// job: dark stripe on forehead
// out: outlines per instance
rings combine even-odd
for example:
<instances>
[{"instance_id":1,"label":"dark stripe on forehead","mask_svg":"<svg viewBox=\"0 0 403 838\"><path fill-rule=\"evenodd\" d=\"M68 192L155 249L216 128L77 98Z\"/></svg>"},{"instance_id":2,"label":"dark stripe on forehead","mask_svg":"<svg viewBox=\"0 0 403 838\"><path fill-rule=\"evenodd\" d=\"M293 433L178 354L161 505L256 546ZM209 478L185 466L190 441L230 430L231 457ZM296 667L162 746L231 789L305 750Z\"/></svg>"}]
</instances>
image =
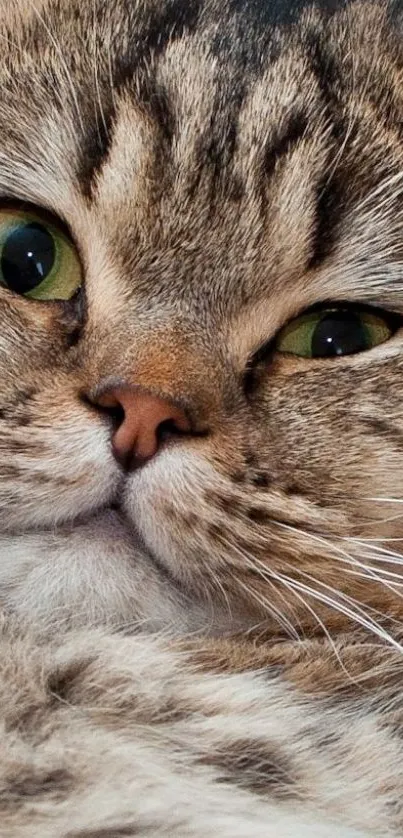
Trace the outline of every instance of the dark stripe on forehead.
<instances>
[{"instance_id":1,"label":"dark stripe on forehead","mask_svg":"<svg viewBox=\"0 0 403 838\"><path fill-rule=\"evenodd\" d=\"M343 153L338 160L339 150L346 138L347 124L335 94L340 78L340 68L328 39L324 39L322 31L318 32L314 27L306 34L306 45L311 68L316 78L323 105L323 113L328 121L330 133L329 139L333 141L324 173L318 184L315 214L315 224L312 234L312 253L308 268L314 268L321 264L330 254L337 240L340 224L347 204L346 171L343 175ZM351 140L355 131L350 124Z\"/></svg>"},{"instance_id":2,"label":"dark stripe on forehead","mask_svg":"<svg viewBox=\"0 0 403 838\"><path fill-rule=\"evenodd\" d=\"M308 118L306 114L299 109L293 109L290 112L286 123L276 137L270 144L266 150L265 155L265 172L267 177L271 176L278 161L283 157L292 152L295 147L303 137L308 127Z\"/></svg>"},{"instance_id":3,"label":"dark stripe on forehead","mask_svg":"<svg viewBox=\"0 0 403 838\"><path fill-rule=\"evenodd\" d=\"M335 175L326 173L320 182L317 191L317 198L315 210L315 224L311 239L311 258L309 262L308 269L317 267L330 255L337 242L342 213L344 198L344 192L342 184Z\"/></svg>"},{"instance_id":4,"label":"dark stripe on forehead","mask_svg":"<svg viewBox=\"0 0 403 838\"><path fill-rule=\"evenodd\" d=\"M97 178L108 158L113 136L113 127L115 115L115 108L111 102L102 106L94 104L94 110L92 114L83 112L83 122L86 130L80 146L80 155L77 173L77 178L82 194L88 199L92 198Z\"/></svg>"},{"instance_id":5,"label":"dark stripe on forehead","mask_svg":"<svg viewBox=\"0 0 403 838\"><path fill-rule=\"evenodd\" d=\"M204 0L162 0L158 3L133 4L130 0L96 0L95 7L90 9L78 4L78 0L72 0L68 10L55 4L51 25L56 37L59 29L63 33L63 19L75 15L75 27L82 40L75 50L91 52L98 63L96 77L83 78L78 76L77 91L85 134L77 137L80 150L77 176L82 192L87 199L91 199L98 176L108 158L112 140L115 115L113 103L122 88L131 90L159 129L162 144L172 140L174 103L168 101L163 90L157 88L153 77L155 62L170 43L196 31L203 37L202 10L208 24L208 16ZM251 70L254 63L260 64L263 55L269 49L271 26L275 23L293 19L307 5L306 0L230 0L219 8L220 24L211 44L227 67L232 66L232 73L239 76L240 68ZM223 162L230 157L235 135L233 127L238 110L239 88L242 84L239 77L232 82L237 89L233 119L222 119L219 132L212 128L208 154L212 167L219 172ZM105 29L120 33L109 45L106 57L103 36ZM294 125L287 138L281 138L280 146L289 145L294 135L303 132ZM329 0L323 4L328 10L339 4L339 0ZM39 41L47 37L38 21ZM222 113L227 109L221 100L219 109ZM90 39L98 39L95 48ZM69 64L69 50L64 53Z\"/></svg>"},{"instance_id":6,"label":"dark stripe on forehead","mask_svg":"<svg viewBox=\"0 0 403 838\"><path fill-rule=\"evenodd\" d=\"M151 114L167 138L172 133L169 107L163 92L154 87L150 66L153 59L163 52L168 44L185 35L193 32L198 22L202 0L169 0L161 3L159 9L151 9L144 3L140 14L138 8L127 2L107 6L101 3L97 4L97 13L100 23L99 29L94 29L94 36L102 32L101 23L107 21L110 28L121 32L121 38L111 46L106 62L105 47L100 39L95 53L101 57L96 78L81 81L81 89L78 93L82 106L82 120L86 130L85 135L80 141L80 160L77 175L83 194L91 199L97 178L108 157L112 140L115 115L114 101L122 89L133 87L143 107L153 110ZM86 22L82 16L82 27ZM107 72L104 67L109 64Z\"/></svg>"},{"instance_id":7,"label":"dark stripe on forehead","mask_svg":"<svg viewBox=\"0 0 403 838\"><path fill-rule=\"evenodd\" d=\"M312 5L312 0L230 0L230 10L237 13L245 13L245 16L254 18L262 27L288 25L296 21L305 8ZM331 14L345 7L351 0L316 0L315 5L324 13Z\"/></svg>"},{"instance_id":8,"label":"dark stripe on forehead","mask_svg":"<svg viewBox=\"0 0 403 838\"><path fill-rule=\"evenodd\" d=\"M168 44L193 32L197 26L203 4L202 0L170 0L166 2L161 2L159 10L149 9L144 3L144 19L140 20L138 14L135 20L130 14L126 23L127 29L127 50L118 50L114 58L113 75L113 83L117 90L128 83L132 82L134 75L139 73L142 68L149 67L150 61L165 51Z\"/></svg>"}]
</instances>

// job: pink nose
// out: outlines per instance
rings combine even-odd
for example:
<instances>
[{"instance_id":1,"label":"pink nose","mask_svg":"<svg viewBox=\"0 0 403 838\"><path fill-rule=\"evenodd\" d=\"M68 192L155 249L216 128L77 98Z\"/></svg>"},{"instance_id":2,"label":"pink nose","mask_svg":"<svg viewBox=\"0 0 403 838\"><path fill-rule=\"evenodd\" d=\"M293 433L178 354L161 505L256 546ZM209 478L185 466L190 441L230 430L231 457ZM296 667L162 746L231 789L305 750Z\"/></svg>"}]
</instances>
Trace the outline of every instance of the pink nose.
<instances>
[{"instance_id":1,"label":"pink nose","mask_svg":"<svg viewBox=\"0 0 403 838\"><path fill-rule=\"evenodd\" d=\"M163 439L167 433L174 435L178 433L186 433L191 431L191 425L184 411L165 398L155 396L143 391L139 388L123 385L108 389L96 400L99 405L106 408L121 408L121 417L119 426L113 435L113 449L117 460L126 462L131 459L142 461L152 458L157 452Z\"/></svg>"}]
</instances>

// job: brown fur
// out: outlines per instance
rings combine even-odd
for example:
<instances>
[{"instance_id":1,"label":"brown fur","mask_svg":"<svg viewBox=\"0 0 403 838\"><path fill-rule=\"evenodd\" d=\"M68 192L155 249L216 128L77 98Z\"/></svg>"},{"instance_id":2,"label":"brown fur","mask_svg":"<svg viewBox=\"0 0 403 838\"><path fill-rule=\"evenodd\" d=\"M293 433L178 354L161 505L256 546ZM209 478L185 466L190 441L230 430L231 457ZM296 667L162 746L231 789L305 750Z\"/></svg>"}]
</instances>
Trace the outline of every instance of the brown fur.
<instances>
[{"instance_id":1,"label":"brown fur","mask_svg":"<svg viewBox=\"0 0 403 838\"><path fill-rule=\"evenodd\" d=\"M68 302L34 302L0 287L0 594L1 603L43 634L22 643L27 657L46 631L104 624L129 631L140 626L186 636L183 671L195 689L184 708L176 690L168 703L164 673L171 665L171 652L164 649L154 687L162 696L156 716L166 711L172 724L197 723L199 689L217 690L223 676L226 702L237 672L245 715L212 750L208 735L195 761L201 773L209 765L207 805L189 834L202 837L221 822L208 819L208 802L235 773L247 797L238 835L252 836L250 812L262 811L256 834L279 810L258 809L289 798L289 774L308 808L371 834L401 835L401 778L393 769L399 758L401 668L402 338L402 12L399 2L360 0L292 4L228 0L54 0L3 2L1 8L0 107L0 191L6 204L33 205L66 224L79 255L83 282L81 292ZM60 711L69 719L83 677L86 714L94 700L97 736L116 723L128 745L123 782L136 782L136 800L147 794L131 761L141 739L133 734L131 714L139 689L130 655L144 654L133 639L119 674L97 661L94 692L86 680L86 664L67 670L55 709L48 696L20 702L16 725L38 725L41 737ZM399 326L388 341L366 352L335 358L306 359L278 353L273 342L284 325L311 306L328 301L371 305L397 314ZM143 468L125 469L114 459L111 442L117 418L97 401L112 384L164 398L186 414L190 433L171 436ZM122 782L116 795L117 820L91 824L103 780L84 807L87 819L65 832L81 781L74 779L75 755L69 768L20 772L11 790L24 808L14 834L23 838L29 812L25 802L45 790L64 836L147 835L148 824L122 820ZM324 786L320 786L321 764L305 730L303 758L292 761L297 739L268 751L265 736L248 739L243 722L258 724L248 698L257 689L267 720L273 700L281 738L288 734L280 709L289 692L302 714L307 701L318 726L333 699L344 744L326 763ZM164 777L179 779L166 741L148 756ZM185 835L192 808L185 809L181 826L166 813L149 830ZM349 719L352 712L369 725L359 756L353 756ZM281 673L280 699L265 679L254 672L274 668ZM42 688L41 665L54 654L47 646L33 676L33 690ZM360 787L359 773L372 748L378 760ZM144 724L151 739L157 735L147 696ZM233 838L232 793L228 792L225 828ZM103 756L95 746L84 771L95 771ZM129 700L118 704L129 658ZM117 772L120 742L112 740L110 769ZM196 771L191 797L203 797L204 781ZM352 790L342 803L340 779L346 770ZM25 667L11 677L29 691ZM57 737L55 746L64 757L68 739ZM188 759L186 732L177 741ZM161 789L157 781L150 798L156 805ZM112 710L101 711L110 688ZM104 641L118 656L119 640ZM11 652L7 641L2 653L8 667Z\"/></svg>"},{"instance_id":2,"label":"brown fur","mask_svg":"<svg viewBox=\"0 0 403 838\"><path fill-rule=\"evenodd\" d=\"M358 700L347 693L330 702L322 696L311 699L292 687L286 674L272 664L247 674L214 674L201 671L188 654L173 651L153 636L115 637L88 628L46 642L3 618L0 645L1 768L0 775L2 829L9 838L22 838L34 834L46 838L98 838L175 835L184 838L203 838L211 828L227 838L358 838L402 834L401 771L402 741L396 734L396 722L401 711L401 695L388 690L383 693L363 690ZM384 676L394 675L394 666L400 667L400 656L384 649Z\"/></svg>"},{"instance_id":3,"label":"brown fur","mask_svg":"<svg viewBox=\"0 0 403 838\"><path fill-rule=\"evenodd\" d=\"M76 19L73 4L51 3L44 18L33 10L10 35L1 66L3 136L1 182L6 197L46 207L69 224L81 253L85 274L85 317L71 305L35 303L2 290L1 491L4 530L46 526L94 511L119 496L122 476L109 450L109 420L82 401L118 379L179 402L191 417L193 433L174 442L148 468L127 477L123 503L127 516L135 521L147 546L193 596L243 604L251 620L278 618L309 631L340 620L340 604L355 618L374 607L389 616L400 612L400 597L388 572L394 569L373 538L399 536L400 462L400 334L366 354L311 361L278 355L252 360L287 320L319 300L350 299L400 310L400 65L399 18L389 30L387 5L354 3L334 14L306 9L295 29L261 30L250 12L248 54L244 57L236 33L240 19L224 3L218 25L214 6L154 9L159 41L142 5L134 6L119 30L120 3L84 8ZM229 53L222 32L234 33ZM142 48L133 46L143 26Z\"/></svg>"}]
</instances>

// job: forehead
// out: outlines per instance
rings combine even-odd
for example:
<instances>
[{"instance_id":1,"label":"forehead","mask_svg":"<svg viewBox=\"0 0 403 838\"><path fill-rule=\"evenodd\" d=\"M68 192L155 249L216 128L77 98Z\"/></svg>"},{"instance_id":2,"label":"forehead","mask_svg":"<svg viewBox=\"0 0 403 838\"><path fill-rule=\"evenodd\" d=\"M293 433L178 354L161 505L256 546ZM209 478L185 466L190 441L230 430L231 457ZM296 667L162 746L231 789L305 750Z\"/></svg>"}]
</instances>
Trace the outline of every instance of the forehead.
<instances>
[{"instance_id":1,"label":"forehead","mask_svg":"<svg viewBox=\"0 0 403 838\"><path fill-rule=\"evenodd\" d=\"M156 304L159 295L175 307L187 295L188 304L198 307L209 299L228 310L276 292L301 288L305 296L298 306L318 301L318 296L379 296L373 280L367 282L374 235L371 225L371 193L401 170L400 140L394 136L401 114L396 78L396 46L391 40L388 60L387 6L372 4L365 8L365 39L362 3L348 3L348 14L337 9L345 3L323 2L312 11L303 2L249 2L245 0L135 3L124 0L87 4L50 2L7 32L8 48L0 64L1 112L0 188L7 199L27 200L50 209L68 222L90 264L99 246L97 284L102 287L102 275L119 277L120 291L148 300L151 286ZM383 200L384 218L372 219L394 243L394 258L400 214ZM356 262L357 242L368 263L357 281L357 269L346 270L349 255ZM389 125L381 118L382 96L388 103ZM316 278L324 265L327 280Z\"/></svg>"}]
</instances>

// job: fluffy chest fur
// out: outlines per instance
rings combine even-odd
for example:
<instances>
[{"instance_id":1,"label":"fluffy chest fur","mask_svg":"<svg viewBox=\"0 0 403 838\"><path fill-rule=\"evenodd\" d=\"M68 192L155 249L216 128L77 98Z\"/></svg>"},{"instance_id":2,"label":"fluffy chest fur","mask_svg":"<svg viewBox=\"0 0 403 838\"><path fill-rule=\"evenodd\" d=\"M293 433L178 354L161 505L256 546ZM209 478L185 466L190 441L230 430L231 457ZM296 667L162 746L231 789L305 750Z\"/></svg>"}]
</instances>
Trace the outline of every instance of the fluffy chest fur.
<instances>
[{"instance_id":1,"label":"fluffy chest fur","mask_svg":"<svg viewBox=\"0 0 403 838\"><path fill-rule=\"evenodd\" d=\"M402 835L401 776L402 743L397 731L401 721L401 657L369 644L346 643L338 650L345 668L342 679L335 659L321 642L302 645L298 654L288 649L252 649L248 643L216 642L173 651L152 636L118 638L88 629L45 643L6 623L2 630L0 683L2 732L1 747L2 830L11 838L24 838L33 834L46 838L116 838L142 836L176 836L204 838L210 829L228 838L358 838ZM302 684L301 669L311 676L308 684ZM223 672L231 661L232 674Z\"/></svg>"},{"instance_id":2,"label":"fluffy chest fur","mask_svg":"<svg viewBox=\"0 0 403 838\"><path fill-rule=\"evenodd\" d=\"M400 2L289 2L184 0L21 0L12 7L4 0L1 8L0 113L0 596L5 622L0 651L4 733L4 810L9 837L32 834L78 838L175 835L202 838L214 827L224 836L401 836L401 685L402 321L402 12ZM162 630L165 641L147 635Z\"/></svg>"}]
</instances>

